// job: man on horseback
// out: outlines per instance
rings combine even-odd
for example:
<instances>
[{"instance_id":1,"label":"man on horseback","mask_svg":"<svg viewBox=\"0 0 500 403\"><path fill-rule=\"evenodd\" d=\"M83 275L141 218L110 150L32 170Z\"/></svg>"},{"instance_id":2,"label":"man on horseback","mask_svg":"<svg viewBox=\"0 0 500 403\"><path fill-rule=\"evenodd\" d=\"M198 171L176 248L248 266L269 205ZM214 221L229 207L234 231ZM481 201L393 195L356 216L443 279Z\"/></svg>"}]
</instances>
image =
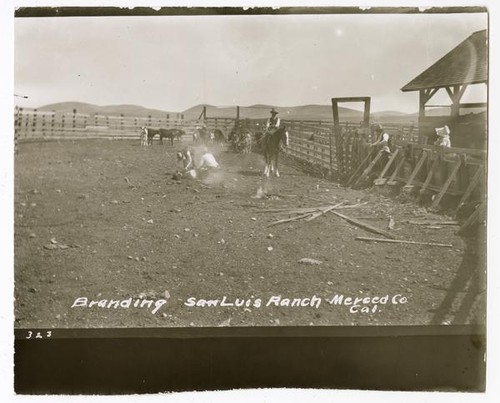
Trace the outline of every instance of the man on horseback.
<instances>
[{"instance_id":1,"label":"man on horseback","mask_svg":"<svg viewBox=\"0 0 500 403\"><path fill-rule=\"evenodd\" d=\"M280 118L277 116L279 112L272 108L273 109L269 112L271 113L271 117L267 120L266 125L265 132L264 134L266 135L270 133L274 133L276 130L280 128Z\"/></svg>"}]
</instances>

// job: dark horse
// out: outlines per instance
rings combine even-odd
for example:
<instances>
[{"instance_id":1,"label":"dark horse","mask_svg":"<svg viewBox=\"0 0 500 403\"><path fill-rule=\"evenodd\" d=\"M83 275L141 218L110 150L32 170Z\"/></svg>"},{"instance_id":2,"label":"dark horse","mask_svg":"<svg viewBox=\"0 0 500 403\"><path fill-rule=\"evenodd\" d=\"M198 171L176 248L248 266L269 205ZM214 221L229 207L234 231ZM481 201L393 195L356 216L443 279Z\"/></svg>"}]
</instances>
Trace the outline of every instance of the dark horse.
<instances>
[{"instance_id":1,"label":"dark horse","mask_svg":"<svg viewBox=\"0 0 500 403\"><path fill-rule=\"evenodd\" d=\"M186 134L183 130L176 128L165 129L161 128L162 129L159 129L160 140L160 144L164 143L163 142L163 138L164 138L170 139L172 146L174 142L174 139L181 140L182 136Z\"/></svg>"},{"instance_id":2,"label":"dark horse","mask_svg":"<svg viewBox=\"0 0 500 403\"><path fill-rule=\"evenodd\" d=\"M214 142L217 144L221 145L225 143L226 142L226 138L223 131L220 129L214 129L213 132L214 138Z\"/></svg>"},{"instance_id":3,"label":"dark horse","mask_svg":"<svg viewBox=\"0 0 500 403\"><path fill-rule=\"evenodd\" d=\"M275 176L279 177L278 164L278 159L280 148L280 143L283 142L285 146L289 146L289 135L287 129L283 126L275 131L266 134L262 137L261 142L266 166L265 164L264 176L269 177L270 173L274 172Z\"/></svg>"}]
</instances>

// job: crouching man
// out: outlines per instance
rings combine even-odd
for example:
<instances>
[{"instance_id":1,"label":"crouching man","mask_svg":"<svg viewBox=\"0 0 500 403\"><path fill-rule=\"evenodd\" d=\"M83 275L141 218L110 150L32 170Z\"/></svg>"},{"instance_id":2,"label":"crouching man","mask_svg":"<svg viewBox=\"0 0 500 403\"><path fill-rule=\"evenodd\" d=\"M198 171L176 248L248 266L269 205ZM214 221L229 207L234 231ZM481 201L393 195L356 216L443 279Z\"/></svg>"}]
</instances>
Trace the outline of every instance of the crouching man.
<instances>
[{"instance_id":1,"label":"crouching man","mask_svg":"<svg viewBox=\"0 0 500 403\"><path fill-rule=\"evenodd\" d=\"M208 152L207 148L204 148L204 151L197 165L197 169L202 170L208 170L212 169L219 168L219 164L212 153Z\"/></svg>"}]
</instances>

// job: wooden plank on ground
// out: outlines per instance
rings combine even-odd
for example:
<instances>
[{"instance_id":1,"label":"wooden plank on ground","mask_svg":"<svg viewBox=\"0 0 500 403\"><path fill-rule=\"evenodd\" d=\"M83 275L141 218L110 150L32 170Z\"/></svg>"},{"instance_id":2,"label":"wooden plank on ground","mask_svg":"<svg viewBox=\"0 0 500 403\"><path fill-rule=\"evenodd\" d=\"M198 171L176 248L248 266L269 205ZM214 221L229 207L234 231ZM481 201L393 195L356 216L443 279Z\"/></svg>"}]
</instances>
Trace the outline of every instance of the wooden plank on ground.
<instances>
[{"instance_id":1,"label":"wooden plank on ground","mask_svg":"<svg viewBox=\"0 0 500 403\"><path fill-rule=\"evenodd\" d=\"M389 243L408 244L421 245L430 246L449 247L453 247L453 245L449 244L436 243L432 242L426 242L410 241L404 240L390 239L378 238L360 237L356 237L355 240L367 241L380 242Z\"/></svg>"},{"instance_id":2,"label":"wooden plank on ground","mask_svg":"<svg viewBox=\"0 0 500 403\"><path fill-rule=\"evenodd\" d=\"M458 221L434 221L430 220L426 221L416 221L408 220L407 223L417 225L457 225L459 224Z\"/></svg>"},{"instance_id":3,"label":"wooden plank on ground","mask_svg":"<svg viewBox=\"0 0 500 403\"><path fill-rule=\"evenodd\" d=\"M334 214L357 226L362 228L368 231L376 233L384 236L388 238L395 239L394 235L388 232L375 227L371 225L345 215L332 210L333 214Z\"/></svg>"}]
</instances>

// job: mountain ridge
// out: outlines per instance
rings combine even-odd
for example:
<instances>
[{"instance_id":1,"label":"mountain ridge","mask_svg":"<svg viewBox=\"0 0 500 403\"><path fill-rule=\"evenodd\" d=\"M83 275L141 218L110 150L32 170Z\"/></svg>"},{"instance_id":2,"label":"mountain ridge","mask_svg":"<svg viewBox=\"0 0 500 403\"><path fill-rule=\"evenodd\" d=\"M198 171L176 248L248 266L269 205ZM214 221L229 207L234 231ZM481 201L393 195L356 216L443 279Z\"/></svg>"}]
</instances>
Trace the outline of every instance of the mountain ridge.
<instances>
[{"instance_id":1,"label":"mountain ridge","mask_svg":"<svg viewBox=\"0 0 500 403\"><path fill-rule=\"evenodd\" d=\"M236 106L217 106L209 104L198 104L179 112L165 111L132 104L110 105L102 105L73 101L67 101L45 105L36 109L40 111L53 111L71 113L75 108L78 113L93 115L94 114L114 116L124 115L141 117L164 118L166 114L174 118L184 114L184 120L198 120L205 106L207 117L230 118L236 118ZM265 119L270 116L269 111L273 108L279 111L279 115L282 119L301 120L318 120L333 121L331 105L310 104L293 106L282 106L267 104L254 104L247 106L240 106L240 119ZM417 113L410 114L396 111L371 112L370 117L372 121L410 122L417 119ZM339 116L342 121L348 121L359 122L363 120L363 111L344 107L339 107Z\"/></svg>"}]
</instances>

